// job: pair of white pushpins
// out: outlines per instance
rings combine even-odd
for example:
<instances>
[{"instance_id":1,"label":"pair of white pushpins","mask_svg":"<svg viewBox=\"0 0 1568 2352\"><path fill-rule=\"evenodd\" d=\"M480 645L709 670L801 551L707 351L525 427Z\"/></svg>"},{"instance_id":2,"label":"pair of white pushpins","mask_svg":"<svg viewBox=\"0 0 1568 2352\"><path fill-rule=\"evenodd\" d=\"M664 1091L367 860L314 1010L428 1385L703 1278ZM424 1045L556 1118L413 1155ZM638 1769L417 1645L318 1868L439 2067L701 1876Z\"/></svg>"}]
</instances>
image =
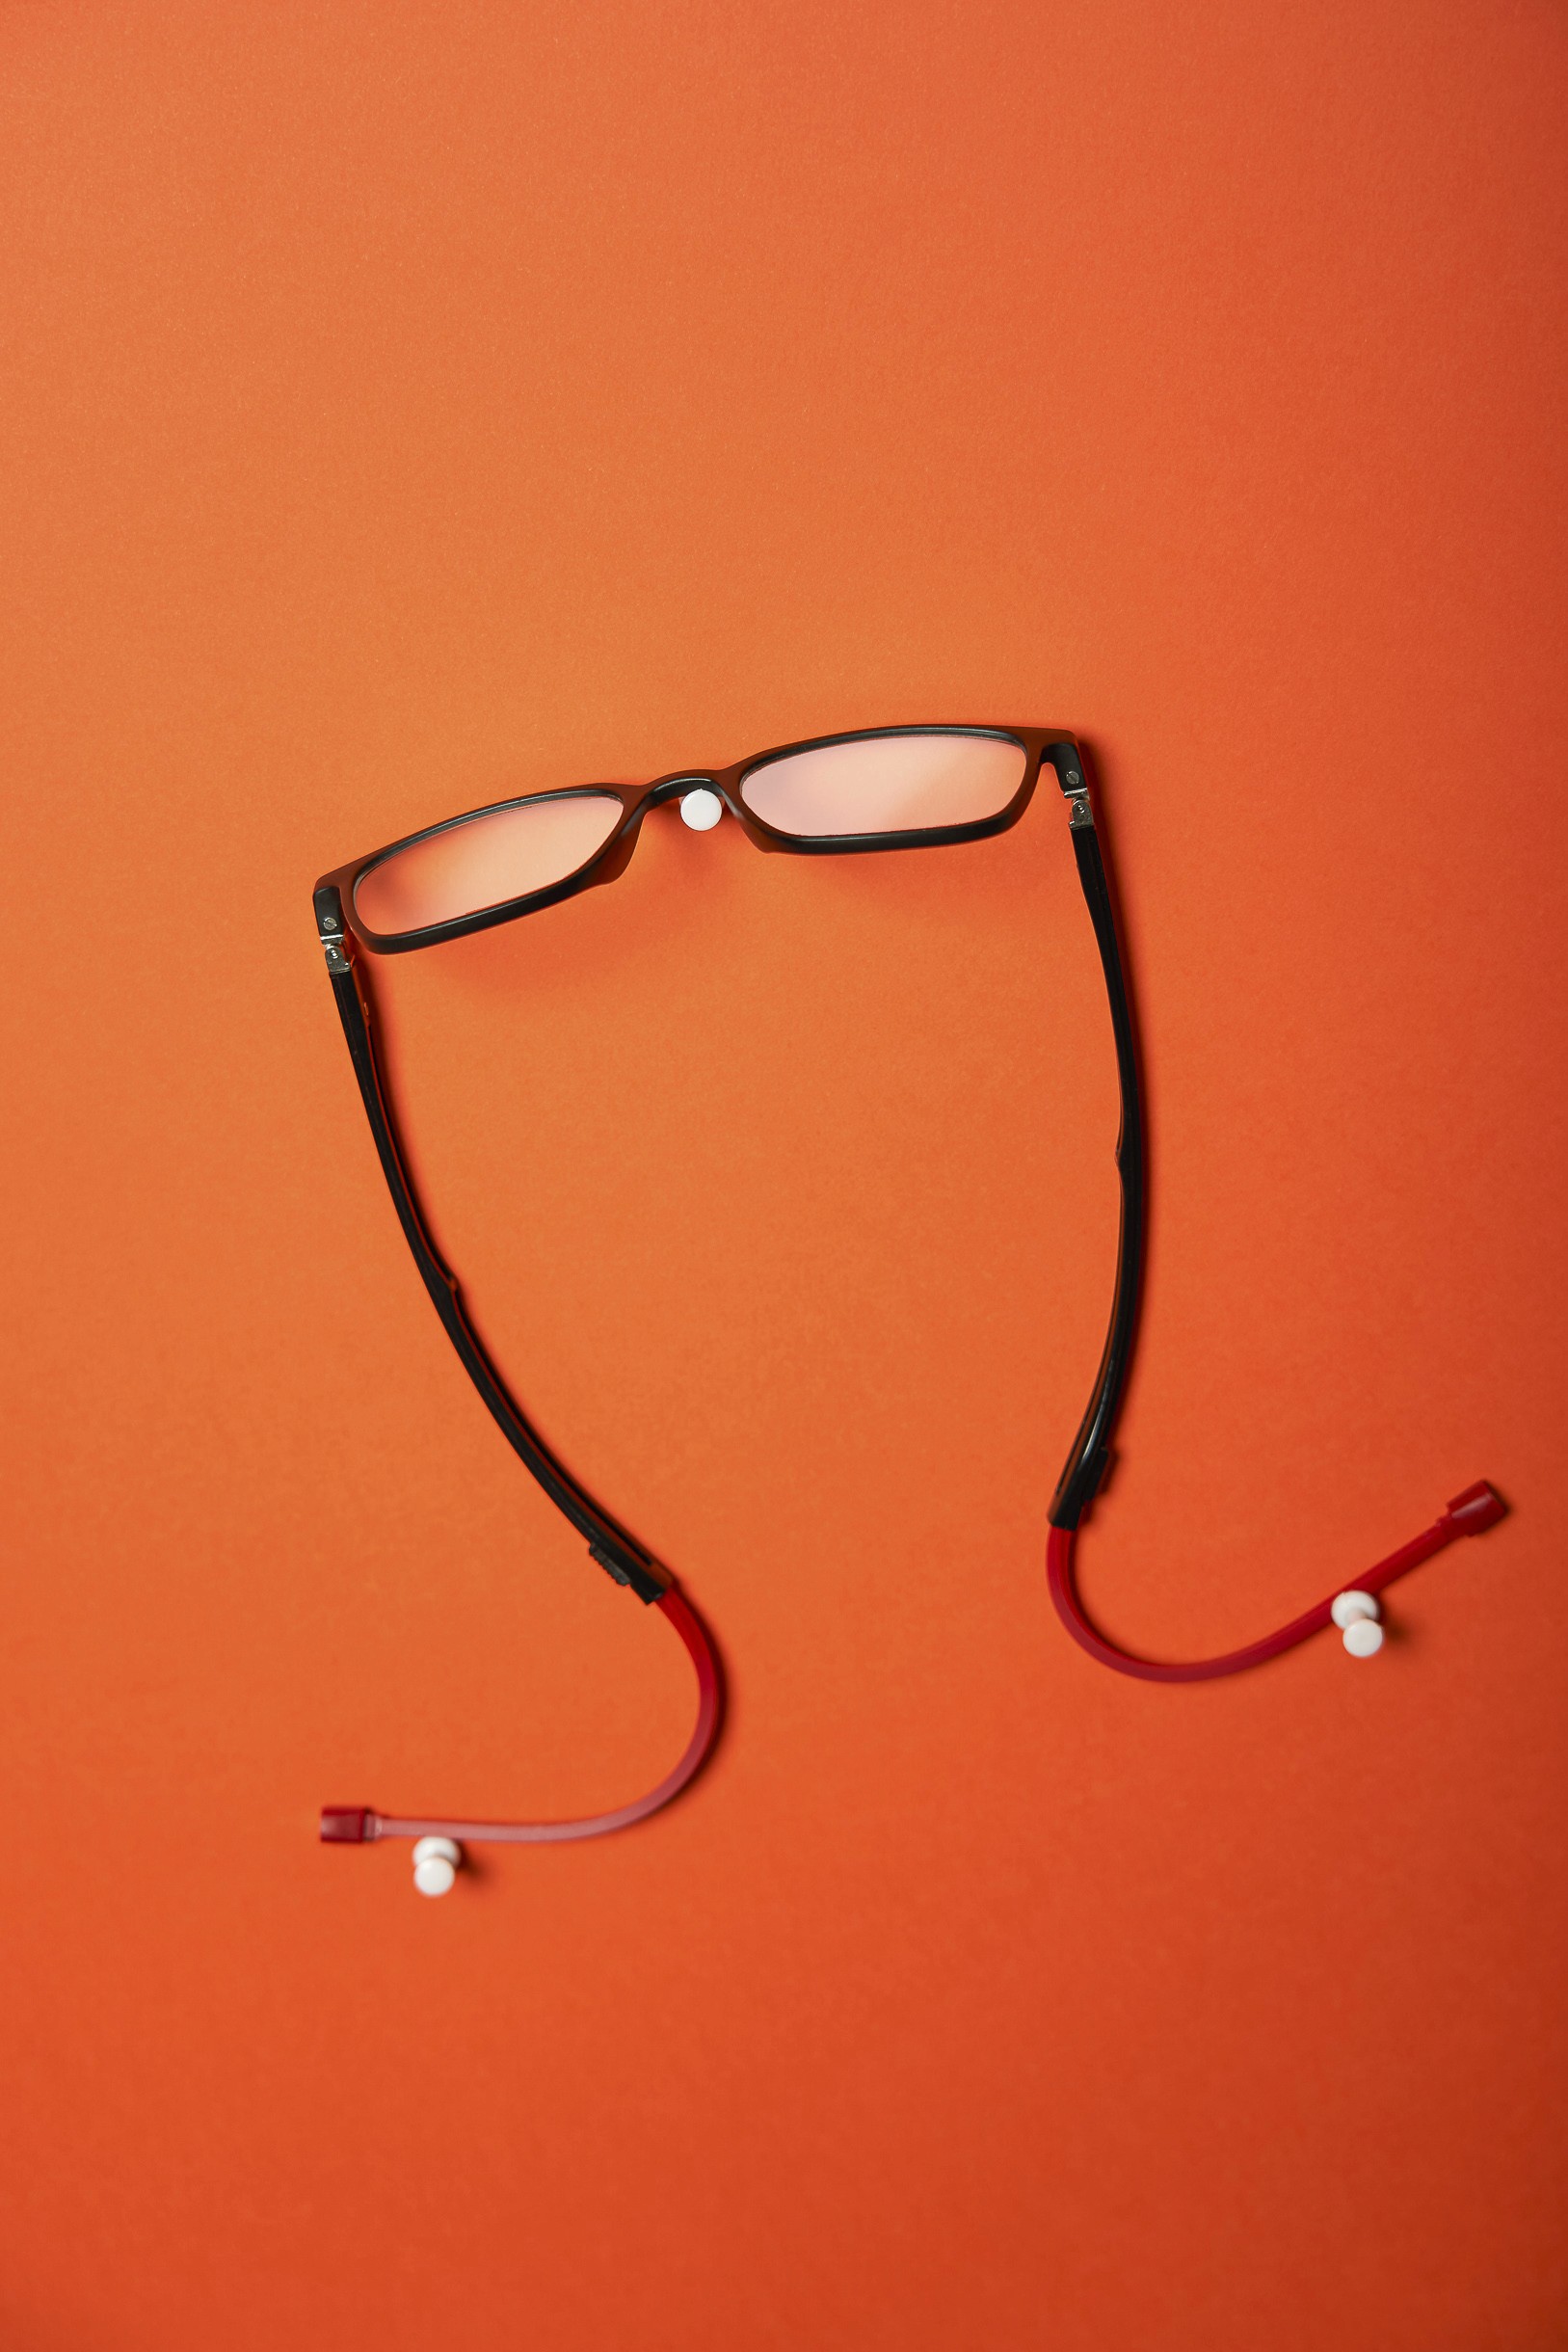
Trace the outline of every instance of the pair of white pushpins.
<instances>
[{"instance_id":1,"label":"pair of white pushpins","mask_svg":"<svg viewBox=\"0 0 1568 2352\"><path fill-rule=\"evenodd\" d=\"M416 1840L412 1852L414 1888L423 1895L431 1898L442 1896L450 1891L463 1859L463 1850L457 1841L443 1835L429 1835Z\"/></svg>"},{"instance_id":2,"label":"pair of white pushpins","mask_svg":"<svg viewBox=\"0 0 1568 2352\"><path fill-rule=\"evenodd\" d=\"M1334 1624L1342 1630L1344 1648L1353 1658L1368 1658L1376 1654L1384 1643L1380 1605L1373 1595L1359 1590L1348 1590L1338 1594L1331 1604L1330 1612Z\"/></svg>"}]
</instances>

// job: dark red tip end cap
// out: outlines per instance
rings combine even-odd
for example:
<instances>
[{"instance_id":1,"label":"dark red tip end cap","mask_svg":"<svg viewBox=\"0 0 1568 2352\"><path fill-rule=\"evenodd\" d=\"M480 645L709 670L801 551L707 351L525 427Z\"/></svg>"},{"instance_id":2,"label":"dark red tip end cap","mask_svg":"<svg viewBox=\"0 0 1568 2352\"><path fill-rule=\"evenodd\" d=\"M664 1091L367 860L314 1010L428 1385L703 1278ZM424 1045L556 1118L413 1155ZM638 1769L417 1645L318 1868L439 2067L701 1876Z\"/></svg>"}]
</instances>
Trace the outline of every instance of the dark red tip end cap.
<instances>
[{"instance_id":1,"label":"dark red tip end cap","mask_svg":"<svg viewBox=\"0 0 1568 2352\"><path fill-rule=\"evenodd\" d=\"M320 1838L322 1842L365 1842L372 1811L366 1807L324 1807L320 1816Z\"/></svg>"},{"instance_id":2,"label":"dark red tip end cap","mask_svg":"<svg viewBox=\"0 0 1568 2352\"><path fill-rule=\"evenodd\" d=\"M1506 1515L1507 1506L1490 1483L1481 1480L1448 1502L1446 1514L1465 1536L1476 1536L1491 1528Z\"/></svg>"}]
</instances>

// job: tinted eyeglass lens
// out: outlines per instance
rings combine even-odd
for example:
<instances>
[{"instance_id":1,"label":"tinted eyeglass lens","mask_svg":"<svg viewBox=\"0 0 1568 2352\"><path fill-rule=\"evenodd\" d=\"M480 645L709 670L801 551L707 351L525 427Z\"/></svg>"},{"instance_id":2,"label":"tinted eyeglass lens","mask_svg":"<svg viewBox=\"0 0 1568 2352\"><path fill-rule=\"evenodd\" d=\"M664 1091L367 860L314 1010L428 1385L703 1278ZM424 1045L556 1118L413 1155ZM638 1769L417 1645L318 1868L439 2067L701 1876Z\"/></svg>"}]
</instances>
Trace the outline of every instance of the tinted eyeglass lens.
<instances>
[{"instance_id":1,"label":"tinted eyeglass lens","mask_svg":"<svg viewBox=\"0 0 1568 2352\"><path fill-rule=\"evenodd\" d=\"M546 888L575 873L609 839L624 814L620 800L603 792L577 792L519 803L474 816L414 842L361 875L355 889L355 910L370 931L385 938L458 920Z\"/></svg>"},{"instance_id":2,"label":"tinted eyeglass lens","mask_svg":"<svg viewBox=\"0 0 1568 2352\"><path fill-rule=\"evenodd\" d=\"M766 762L743 778L740 794L747 807L775 830L804 838L897 833L979 822L1002 813L1019 789L1027 765L1024 749L1010 738L965 733L922 733L866 737L817 746Z\"/></svg>"}]
</instances>

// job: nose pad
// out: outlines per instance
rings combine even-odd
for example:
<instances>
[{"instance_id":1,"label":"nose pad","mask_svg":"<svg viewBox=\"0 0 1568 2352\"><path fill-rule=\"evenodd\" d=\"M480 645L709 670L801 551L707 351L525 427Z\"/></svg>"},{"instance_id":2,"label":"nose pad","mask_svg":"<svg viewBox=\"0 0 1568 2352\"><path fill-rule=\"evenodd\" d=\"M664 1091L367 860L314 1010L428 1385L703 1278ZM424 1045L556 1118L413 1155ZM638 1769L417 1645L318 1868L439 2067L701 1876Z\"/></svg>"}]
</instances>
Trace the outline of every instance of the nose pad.
<instances>
[{"instance_id":1,"label":"nose pad","mask_svg":"<svg viewBox=\"0 0 1568 2352\"><path fill-rule=\"evenodd\" d=\"M681 818L686 825L697 831L705 832L718 823L724 812L724 803L718 794L706 787L701 787L684 793L679 805Z\"/></svg>"}]
</instances>

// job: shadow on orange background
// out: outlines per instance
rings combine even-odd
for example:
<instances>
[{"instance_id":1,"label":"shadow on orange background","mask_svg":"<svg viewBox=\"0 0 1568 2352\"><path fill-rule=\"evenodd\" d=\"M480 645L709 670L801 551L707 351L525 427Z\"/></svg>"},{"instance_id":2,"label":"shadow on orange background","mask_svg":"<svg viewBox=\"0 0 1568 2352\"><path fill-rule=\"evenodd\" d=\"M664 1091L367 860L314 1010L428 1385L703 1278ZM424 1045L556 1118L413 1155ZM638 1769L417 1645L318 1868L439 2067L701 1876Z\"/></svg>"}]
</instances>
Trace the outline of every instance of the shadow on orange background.
<instances>
[{"instance_id":1,"label":"shadow on orange background","mask_svg":"<svg viewBox=\"0 0 1568 2352\"><path fill-rule=\"evenodd\" d=\"M1560 1775L1563 1268L1564 25L1541 7L1105 8L13 9L0 27L9 370L4 445L8 1288L4 2263L7 2352L485 2346L1103 2352L1533 2352L1563 2333ZM378 975L400 1106L435 1225L497 1355L553 1444L679 1575L724 1642L734 1706L719 1763L670 1816L602 1847L493 1858L444 1905L412 1898L404 1854L317 1849L320 1802L537 1813L617 1802L664 1767L690 1705L678 1646L598 1573L495 1437L421 1296L373 1159L308 920L313 876L382 841L518 788L651 774L826 730L925 717L1057 721L1096 747L1140 998L1156 1147L1150 1291L1117 1475L1083 1553L1089 1603L1131 1645L1174 1655L1244 1641L1333 1589L1487 1473L1516 1515L1398 1589L1385 1655L1354 1668L1332 1640L1235 1684L1166 1692L1104 1675L1061 1636L1044 1592L1044 1512L1096 1364L1114 1264L1114 1060L1064 821L1047 795L999 842L909 858L792 862L657 817L614 889Z\"/></svg>"}]
</instances>

